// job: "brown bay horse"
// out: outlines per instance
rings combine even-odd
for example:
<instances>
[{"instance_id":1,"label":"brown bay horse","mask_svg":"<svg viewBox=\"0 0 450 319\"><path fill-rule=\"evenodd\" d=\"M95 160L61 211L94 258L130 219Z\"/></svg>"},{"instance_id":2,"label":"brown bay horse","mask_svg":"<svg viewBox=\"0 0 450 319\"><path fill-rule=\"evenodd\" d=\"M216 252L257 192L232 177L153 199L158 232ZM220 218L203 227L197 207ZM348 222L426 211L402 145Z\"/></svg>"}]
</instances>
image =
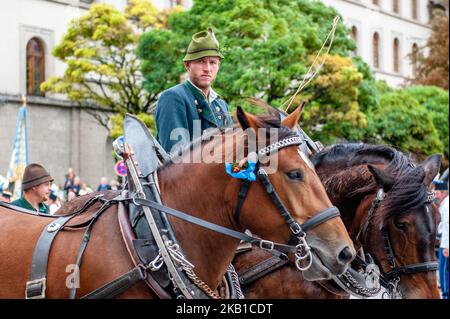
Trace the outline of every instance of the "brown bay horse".
<instances>
[{"instance_id":1,"label":"brown bay horse","mask_svg":"<svg viewBox=\"0 0 450 319\"><path fill-rule=\"evenodd\" d=\"M253 181L241 210L239 221L235 219L234 212L238 197L240 181L227 175L223 163L172 163L158 169L159 186L164 205L238 232L248 229L269 241L286 243L292 232L260 180ZM18 211L5 205L0 206L0 298L23 298L33 253L37 239L53 218ZM301 224L332 206L324 188L315 172L298 152L298 145L286 145L268 157L277 157L278 164L275 171L268 176L281 201L297 224ZM127 272L134 266L123 240L118 220L118 205L112 204L96 221L81 263L77 297L81 297ZM232 238L169 216L174 231L188 261L193 264L196 275L213 289L218 287L239 243L238 239ZM309 232L306 239L313 251L312 266L302 273L310 280L321 280L344 272L355 255L355 250L342 221L338 216L320 224ZM57 235L52 245L48 261L46 289L46 298L68 298L70 290L68 282L73 270L70 266L76 264L77 254L85 230L68 227L74 224L79 224L90 219L100 207L102 203L95 203L83 213L73 219ZM254 117L238 109L238 119L241 127L237 126L230 132L217 133L222 137L193 146L180 157L188 158L202 152L213 143L223 154L233 151L237 143L248 138L247 129L255 132L259 141L266 138L258 134L258 128L269 128L277 130L279 142L296 133L292 129L296 125L301 113L300 107L281 123L278 118ZM139 283L117 296L121 298L154 298L158 296L143 283ZM85 205L88 199L97 194L90 194L76 199L64 205L58 214L72 214ZM227 144L223 142L224 135L231 135L236 143ZM110 199L116 196L116 192L105 192L104 197Z\"/></svg>"},{"instance_id":2,"label":"brown bay horse","mask_svg":"<svg viewBox=\"0 0 450 319\"><path fill-rule=\"evenodd\" d=\"M416 268L409 272L400 271L399 275L398 290L403 298L440 298L437 284L436 271L416 267L436 261L435 248L436 231L439 214L434 204L430 204L428 189L440 166L441 155L432 155L419 165L393 148L382 145L354 144L344 144L334 146L312 155L311 159L334 205L338 207L344 222L356 248L362 247L365 253L369 253L383 276L392 271L390 256L398 269ZM237 254L232 264L240 275L247 274L249 269L264 265L263 269L269 269L269 273L251 281L242 289L246 298L348 298L349 294L329 282L309 282L291 265L269 268L267 261L275 258L268 252L255 248L250 251ZM380 189L383 189L385 196L372 211L372 216L368 222L368 214ZM391 253L387 253L386 246L390 246Z\"/></svg>"}]
</instances>

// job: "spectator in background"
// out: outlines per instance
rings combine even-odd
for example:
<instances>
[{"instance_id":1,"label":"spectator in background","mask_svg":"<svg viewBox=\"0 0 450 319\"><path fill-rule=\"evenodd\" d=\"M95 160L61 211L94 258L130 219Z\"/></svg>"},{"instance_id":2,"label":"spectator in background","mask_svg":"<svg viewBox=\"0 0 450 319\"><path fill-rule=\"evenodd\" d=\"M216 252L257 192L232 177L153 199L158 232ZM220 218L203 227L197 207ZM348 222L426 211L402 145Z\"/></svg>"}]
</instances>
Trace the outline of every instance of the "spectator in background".
<instances>
[{"instance_id":1,"label":"spectator in background","mask_svg":"<svg viewBox=\"0 0 450 319\"><path fill-rule=\"evenodd\" d=\"M79 196L85 195L93 192L93 190L85 183L83 183L79 192Z\"/></svg>"},{"instance_id":2,"label":"spectator in background","mask_svg":"<svg viewBox=\"0 0 450 319\"><path fill-rule=\"evenodd\" d=\"M45 202L49 199L51 183L53 179L43 166L33 163L28 165L25 169L22 180L22 184L23 196L11 203L13 205L38 212L47 214L49 213L49 209Z\"/></svg>"},{"instance_id":3,"label":"spectator in background","mask_svg":"<svg viewBox=\"0 0 450 319\"><path fill-rule=\"evenodd\" d=\"M116 191L118 190L117 181L115 180L111 180L110 183L110 189Z\"/></svg>"},{"instance_id":4,"label":"spectator in background","mask_svg":"<svg viewBox=\"0 0 450 319\"><path fill-rule=\"evenodd\" d=\"M69 188L67 195L67 201L71 201L73 199L77 197L77 196L73 189L71 188Z\"/></svg>"},{"instance_id":5,"label":"spectator in background","mask_svg":"<svg viewBox=\"0 0 450 319\"><path fill-rule=\"evenodd\" d=\"M440 212L441 216L441 222L439 226L439 229L441 233L440 247L439 250L439 275L440 287L443 299L449 299L449 262L448 264L449 256L449 204L448 187L448 183L445 183L447 192L447 196L443 199L439 207Z\"/></svg>"},{"instance_id":6,"label":"spectator in background","mask_svg":"<svg viewBox=\"0 0 450 319\"><path fill-rule=\"evenodd\" d=\"M51 193L49 197L49 201L47 202L49 207L50 214L52 214L52 215L62 206L61 201L58 196L54 193Z\"/></svg>"},{"instance_id":7,"label":"spectator in background","mask_svg":"<svg viewBox=\"0 0 450 319\"><path fill-rule=\"evenodd\" d=\"M71 187L74 192L76 196L80 196L79 195L81 188L81 182L80 177L76 176L74 179L72 187Z\"/></svg>"},{"instance_id":8,"label":"spectator in background","mask_svg":"<svg viewBox=\"0 0 450 319\"><path fill-rule=\"evenodd\" d=\"M8 191L5 190L0 193L0 201L4 201L5 202L10 203L11 201L12 194Z\"/></svg>"},{"instance_id":9,"label":"spectator in background","mask_svg":"<svg viewBox=\"0 0 450 319\"><path fill-rule=\"evenodd\" d=\"M97 191L111 190L111 186L109 185L106 177L102 177L101 180L100 184L97 189Z\"/></svg>"},{"instance_id":10,"label":"spectator in background","mask_svg":"<svg viewBox=\"0 0 450 319\"><path fill-rule=\"evenodd\" d=\"M66 197L68 200L68 193L70 188L72 188L76 176L74 171L73 168L69 168L68 171L68 172L65 176L64 190L65 192Z\"/></svg>"}]
</instances>

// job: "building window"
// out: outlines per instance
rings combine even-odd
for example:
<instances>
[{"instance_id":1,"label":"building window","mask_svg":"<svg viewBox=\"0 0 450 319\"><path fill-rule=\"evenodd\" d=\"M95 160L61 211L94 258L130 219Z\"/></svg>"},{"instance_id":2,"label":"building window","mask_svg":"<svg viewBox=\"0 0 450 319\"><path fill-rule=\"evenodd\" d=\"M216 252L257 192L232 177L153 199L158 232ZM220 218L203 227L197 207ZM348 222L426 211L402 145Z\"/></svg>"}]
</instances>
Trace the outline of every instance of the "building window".
<instances>
[{"instance_id":1,"label":"building window","mask_svg":"<svg viewBox=\"0 0 450 319\"><path fill-rule=\"evenodd\" d=\"M186 1L183 0L172 0L170 1L171 7L178 6L176 5L180 6L184 6L184 2Z\"/></svg>"},{"instance_id":2,"label":"building window","mask_svg":"<svg viewBox=\"0 0 450 319\"><path fill-rule=\"evenodd\" d=\"M373 67L375 68L379 68L380 64L379 57L379 35L376 31L373 36Z\"/></svg>"},{"instance_id":3,"label":"building window","mask_svg":"<svg viewBox=\"0 0 450 319\"><path fill-rule=\"evenodd\" d=\"M26 62L27 84L27 95L38 95L43 96L43 92L41 92L40 87L41 83L45 81L45 54L44 47L42 41L36 38L32 38L32 39L28 41L26 49Z\"/></svg>"},{"instance_id":4,"label":"building window","mask_svg":"<svg viewBox=\"0 0 450 319\"><path fill-rule=\"evenodd\" d=\"M418 19L418 4L417 0L412 0L412 18L416 20Z\"/></svg>"},{"instance_id":5,"label":"building window","mask_svg":"<svg viewBox=\"0 0 450 319\"><path fill-rule=\"evenodd\" d=\"M412 69L413 76L416 76L417 70L418 59L419 53L419 49L417 44L415 42L412 47L411 59Z\"/></svg>"},{"instance_id":6,"label":"building window","mask_svg":"<svg viewBox=\"0 0 450 319\"><path fill-rule=\"evenodd\" d=\"M356 44L356 48L354 49L354 53L357 54L358 54L358 31L356 27L357 26L352 26L351 33L351 37L355 43Z\"/></svg>"},{"instance_id":7,"label":"building window","mask_svg":"<svg viewBox=\"0 0 450 319\"><path fill-rule=\"evenodd\" d=\"M393 9L392 7L393 12L398 14L399 12L399 0L393 0L393 4L392 2L393 7Z\"/></svg>"},{"instance_id":8,"label":"building window","mask_svg":"<svg viewBox=\"0 0 450 319\"><path fill-rule=\"evenodd\" d=\"M393 42L393 70L398 73L400 70L400 66L399 68L400 63L399 50L399 39L397 38L395 38Z\"/></svg>"}]
</instances>

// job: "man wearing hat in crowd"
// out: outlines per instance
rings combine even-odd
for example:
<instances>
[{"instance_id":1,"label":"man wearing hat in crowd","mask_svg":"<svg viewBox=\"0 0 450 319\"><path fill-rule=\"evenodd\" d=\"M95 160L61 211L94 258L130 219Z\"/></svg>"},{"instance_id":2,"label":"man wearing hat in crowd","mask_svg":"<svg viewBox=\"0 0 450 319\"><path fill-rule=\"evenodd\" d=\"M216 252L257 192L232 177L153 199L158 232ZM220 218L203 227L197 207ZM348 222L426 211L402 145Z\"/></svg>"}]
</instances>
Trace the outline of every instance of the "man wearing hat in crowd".
<instances>
[{"instance_id":1,"label":"man wearing hat in crowd","mask_svg":"<svg viewBox=\"0 0 450 319\"><path fill-rule=\"evenodd\" d=\"M9 203L11 200L12 195L9 191L5 191L5 190L0 193L0 201L3 201Z\"/></svg>"},{"instance_id":2,"label":"man wearing hat in crowd","mask_svg":"<svg viewBox=\"0 0 450 319\"><path fill-rule=\"evenodd\" d=\"M162 147L168 152L172 152L174 146L178 147L190 142L194 138L194 134L202 134L206 129L213 128L223 129L233 124L227 105L211 87L219 71L220 61L224 58L219 49L219 44L211 28L206 31L199 32L193 35L183 62L189 78L183 83L170 88L162 93L158 100L155 113L155 117L158 133L157 138Z\"/></svg>"},{"instance_id":3,"label":"man wearing hat in crowd","mask_svg":"<svg viewBox=\"0 0 450 319\"><path fill-rule=\"evenodd\" d=\"M28 165L25 169L22 181L22 189L23 193L22 197L12 202L11 204L20 207L42 213L49 214L49 207L45 203L49 198L51 190L51 183L53 179L43 166L33 163Z\"/></svg>"}]
</instances>

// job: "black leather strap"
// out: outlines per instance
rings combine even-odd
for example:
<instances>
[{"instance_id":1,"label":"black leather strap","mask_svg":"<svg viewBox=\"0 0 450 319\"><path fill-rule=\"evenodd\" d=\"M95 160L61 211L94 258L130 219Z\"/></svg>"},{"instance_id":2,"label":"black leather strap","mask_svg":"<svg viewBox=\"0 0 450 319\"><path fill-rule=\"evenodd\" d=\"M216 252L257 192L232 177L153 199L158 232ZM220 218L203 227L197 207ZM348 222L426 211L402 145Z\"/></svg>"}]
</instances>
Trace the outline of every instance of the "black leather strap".
<instances>
[{"instance_id":1,"label":"black leather strap","mask_svg":"<svg viewBox=\"0 0 450 319\"><path fill-rule=\"evenodd\" d=\"M297 222L293 218L287 209L282 202L278 194L277 194L264 169L260 169L258 172L258 176L261 180L267 192L271 198L277 208L289 226L291 230L294 234L298 234L300 235L303 231Z\"/></svg>"},{"instance_id":2,"label":"black leather strap","mask_svg":"<svg viewBox=\"0 0 450 319\"><path fill-rule=\"evenodd\" d=\"M103 195L98 195L88 200L80 209L71 215L61 216L47 225L41 234L36 244L33 254L28 283L26 283L25 298L30 299L41 299L45 298L46 280L47 268L49 255L52 243L59 231L63 229L65 224L88 208Z\"/></svg>"},{"instance_id":3,"label":"black leather strap","mask_svg":"<svg viewBox=\"0 0 450 319\"><path fill-rule=\"evenodd\" d=\"M261 248L269 251L274 249L283 252L287 253L291 252L294 253L298 250L295 246L280 244L250 236L244 233L229 229L222 226L211 223L196 217L192 216L171 208L161 205L156 202L145 199L136 198L134 201L137 204L145 206L152 207L158 210L183 220L228 236L242 240L258 246Z\"/></svg>"},{"instance_id":4,"label":"black leather strap","mask_svg":"<svg viewBox=\"0 0 450 319\"><path fill-rule=\"evenodd\" d=\"M128 272L105 285L80 298L83 299L110 299L127 290L133 286L140 281L145 279L146 273L146 269L141 265L139 265L134 268Z\"/></svg>"},{"instance_id":5,"label":"black leather strap","mask_svg":"<svg viewBox=\"0 0 450 319\"><path fill-rule=\"evenodd\" d=\"M408 274L420 272L435 271L438 269L438 262L423 262L425 263L410 264L405 266L399 267L398 268L398 272L402 274Z\"/></svg>"},{"instance_id":6,"label":"black leather strap","mask_svg":"<svg viewBox=\"0 0 450 319\"><path fill-rule=\"evenodd\" d=\"M285 265L289 263L289 260L283 259L273 256L253 266L244 272L239 274L239 281L240 285L244 287L249 285L259 279L268 274Z\"/></svg>"},{"instance_id":7,"label":"black leather strap","mask_svg":"<svg viewBox=\"0 0 450 319\"><path fill-rule=\"evenodd\" d=\"M90 240L90 235L94 224L98 219L99 216L109 208L114 201L114 199L104 203L100 209L95 213L89 221L88 227L87 228L83 236L80 246L77 258L76 264L77 268L75 269L80 269L83 255L88 244ZM69 298L73 300L76 296L77 287L76 285L72 285Z\"/></svg>"},{"instance_id":8,"label":"black leather strap","mask_svg":"<svg viewBox=\"0 0 450 319\"><path fill-rule=\"evenodd\" d=\"M249 180L242 180L240 188L238 195L238 199L234 215L235 219L235 220L238 224L240 220L241 210L243 205L246 197L248 193L251 183Z\"/></svg>"},{"instance_id":9,"label":"black leather strap","mask_svg":"<svg viewBox=\"0 0 450 319\"><path fill-rule=\"evenodd\" d=\"M302 228L305 232L333 218L341 216L340 215L339 209L334 206L331 207L315 215L306 221L301 225Z\"/></svg>"}]
</instances>

